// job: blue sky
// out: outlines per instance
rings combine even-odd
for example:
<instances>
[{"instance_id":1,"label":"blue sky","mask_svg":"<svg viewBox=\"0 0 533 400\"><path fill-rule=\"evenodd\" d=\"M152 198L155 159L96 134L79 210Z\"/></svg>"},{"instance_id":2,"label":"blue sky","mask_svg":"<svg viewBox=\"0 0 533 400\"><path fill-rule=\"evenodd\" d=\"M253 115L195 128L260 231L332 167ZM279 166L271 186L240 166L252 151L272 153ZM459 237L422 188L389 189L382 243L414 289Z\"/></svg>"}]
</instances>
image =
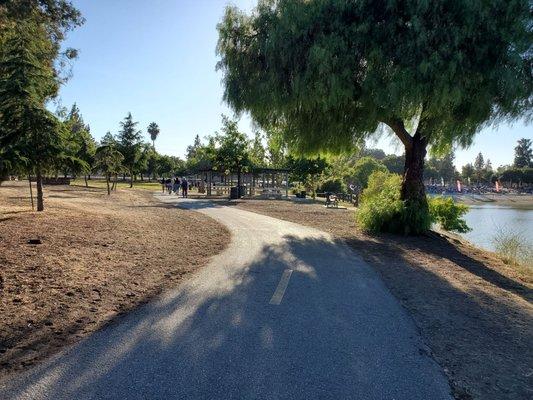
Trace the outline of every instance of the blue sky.
<instances>
[{"instance_id":1,"label":"blue sky","mask_svg":"<svg viewBox=\"0 0 533 400\"><path fill-rule=\"evenodd\" d=\"M162 153L181 156L196 134L203 136L214 133L220 126L220 114L233 114L222 101L221 74L215 71L217 33L216 28L228 0L74 0L86 19L85 25L69 34L66 45L80 49L79 59L73 63L73 76L61 90L60 99L63 106L69 107L76 101L95 138L99 139L108 131L116 133L121 121L129 111L146 134L146 125L155 120L162 130L155 147ZM514 126L502 125L496 130L488 129L478 135L471 149L456 151L456 164L460 166L473 160L479 151L492 161L493 166L512 163L516 141L522 137L533 137L532 127L516 122ZM376 144L387 152L403 152L388 138L381 138ZM256 4L256 0L235 0L231 3L248 10ZM250 119L245 116L240 121L241 130L252 135Z\"/></svg>"}]
</instances>

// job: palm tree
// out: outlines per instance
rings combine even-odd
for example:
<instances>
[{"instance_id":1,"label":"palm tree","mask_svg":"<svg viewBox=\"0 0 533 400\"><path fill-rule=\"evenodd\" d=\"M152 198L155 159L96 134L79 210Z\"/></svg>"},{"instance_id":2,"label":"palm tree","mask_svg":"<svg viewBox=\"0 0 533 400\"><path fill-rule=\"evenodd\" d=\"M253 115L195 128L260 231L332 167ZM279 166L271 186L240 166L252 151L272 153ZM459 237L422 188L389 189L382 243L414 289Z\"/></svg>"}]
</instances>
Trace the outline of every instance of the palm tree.
<instances>
[{"instance_id":1,"label":"palm tree","mask_svg":"<svg viewBox=\"0 0 533 400\"><path fill-rule=\"evenodd\" d=\"M160 131L159 127L156 122L151 122L153 123L150 123L147 129L147 130L150 135L153 144L154 152L155 150L155 141L159 135Z\"/></svg>"}]
</instances>

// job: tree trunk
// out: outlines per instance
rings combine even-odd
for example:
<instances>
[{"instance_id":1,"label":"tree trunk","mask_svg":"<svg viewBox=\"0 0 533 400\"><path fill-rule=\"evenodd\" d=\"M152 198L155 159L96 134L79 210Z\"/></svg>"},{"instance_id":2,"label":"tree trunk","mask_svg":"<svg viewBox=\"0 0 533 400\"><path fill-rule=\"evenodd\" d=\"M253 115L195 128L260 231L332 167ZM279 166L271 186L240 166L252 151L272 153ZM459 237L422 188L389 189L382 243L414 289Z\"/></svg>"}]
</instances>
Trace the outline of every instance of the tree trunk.
<instances>
[{"instance_id":1,"label":"tree trunk","mask_svg":"<svg viewBox=\"0 0 533 400\"><path fill-rule=\"evenodd\" d=\"M37 212L44 211L43 191L42 188L42 175L40 166L37 166L36 171L36 177L37 197Z\"/></svg>"},{"instance_id":2,"label":"tree trunk","mask_svg":"<svg viewBox=\"0 0 533 400\"><path fill-rule=\"evenodd\" d=\"M134 177L133 175L133 171L130 170L130 188L133 188L133 181Z\"/></svg>"},{"instance_id":3,"label":"tree trunk","mask_svg":"<svg viewBox=\"0 0 533 400\"><path fill-rule=\"evenodd\" d=\"M85 187L88 188L88 182L87 175L84 175Z\"/></svg>"},{"instance_id":4,"label":"tree trunk","mask_svg":"<svg viewBox=\"0 0 533 400\"><path fill-rule=\"evenodd\" d=\"M408 234L415 233L415 234L423 232L429 229L429 210L423 181L423 177L425 157L427 153L427 140L421 136L419 132L413 136L410 146L405 146L405 159L404 174L401 189L401 198L405 203L405 208L406 212L404 218L405 233Z\"/></svg>"},{"instance_id":5,"label":"tree trunk","mask_svg":"<svg viewBox=\"0 0 533 400\"><path fill-rule=\"evenodd\" d=\"M34 205L33 191L31 181L31 175L32 174L28 175L29 186L30 190L30 196L31 202L32 210L33 212L35 208Z\"/></svg>"},{"instance_id":6,"label":"tree trunk","mask_svg":"<svg viewBox=\"0 0 533 400\"><path fill-rule=\"evenodd\" d=\"M108 172L106 175L107 192L107 193L109 196L111 192L110 187L110 175Z\"/></svg>"},{"instance_id":7,"label":"tree trunk","mask_svg":"<svg viewBox=\"0 0 533 400\"><path fill-rule=\"evenodd\" d=\"M241 185L241 170L239 167L237 170L237 190L238 198L241 198L241 193L240 189Z\"/></svg>"}]
</instances>

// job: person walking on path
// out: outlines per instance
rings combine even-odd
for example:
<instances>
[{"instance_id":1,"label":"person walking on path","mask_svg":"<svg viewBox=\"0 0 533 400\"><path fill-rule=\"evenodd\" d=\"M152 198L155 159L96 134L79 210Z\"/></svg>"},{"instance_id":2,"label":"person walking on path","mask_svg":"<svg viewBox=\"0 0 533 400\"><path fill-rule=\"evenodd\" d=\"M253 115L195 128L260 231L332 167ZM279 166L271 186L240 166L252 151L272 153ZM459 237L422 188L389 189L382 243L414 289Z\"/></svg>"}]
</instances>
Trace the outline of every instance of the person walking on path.
<instances>
[{"instance_id":1,"label":"person walking on path","mask_svg":"<svg viewBox=\"0 0 533 400\"><path fill-rule=\"evenodd\" d=\"M188 195L188 183L186 179L184 178L183 177L181 183L182 193L182 197L186 198Z\"/></svg>"},{"instance_id":2,"label":"person walking on path","mask_svg":"<svg viewBox=\"0 0 533 400\"><path fill-rule=\"evenodd\" d=\"M177 195L179 195L180 181L180 180L177 176L174 181L173 190L173 192Z\"/></svg>"}]
</instances>

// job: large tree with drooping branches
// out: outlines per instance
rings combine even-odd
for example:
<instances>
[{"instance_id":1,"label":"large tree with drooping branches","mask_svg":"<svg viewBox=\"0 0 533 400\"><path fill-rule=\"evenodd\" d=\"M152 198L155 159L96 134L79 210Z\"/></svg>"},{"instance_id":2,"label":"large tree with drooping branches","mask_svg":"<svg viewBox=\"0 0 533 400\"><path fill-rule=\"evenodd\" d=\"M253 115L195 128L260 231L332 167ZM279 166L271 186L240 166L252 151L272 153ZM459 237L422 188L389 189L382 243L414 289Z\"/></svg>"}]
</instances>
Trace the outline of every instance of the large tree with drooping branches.
<instances>
[{"instance_id":1,"label":"large tree with drooping branches","mask_svg":"<svg viewBox=\"0 0 533 400\"><path fill-rule=\"evenodd\" d=\"M224 99L238 112L248 112L260 126L281 126L290 147L305 153L343 151L373 135L381 127L386 126L399 138L405 149L405 164L401 195L406 208L418 211L405 220L407 231L417 231L416 226L428 209L423 182L424 159L429 148L446 151L453 145L467 146L483 126L530 115L532 91L532 33L531 6L528 0L451 1L393 0L263 0L250 15L230 6L218 26L219 38L217 50L220 57L218 68L224 75Z\"/></svg>"}]
</instances>

